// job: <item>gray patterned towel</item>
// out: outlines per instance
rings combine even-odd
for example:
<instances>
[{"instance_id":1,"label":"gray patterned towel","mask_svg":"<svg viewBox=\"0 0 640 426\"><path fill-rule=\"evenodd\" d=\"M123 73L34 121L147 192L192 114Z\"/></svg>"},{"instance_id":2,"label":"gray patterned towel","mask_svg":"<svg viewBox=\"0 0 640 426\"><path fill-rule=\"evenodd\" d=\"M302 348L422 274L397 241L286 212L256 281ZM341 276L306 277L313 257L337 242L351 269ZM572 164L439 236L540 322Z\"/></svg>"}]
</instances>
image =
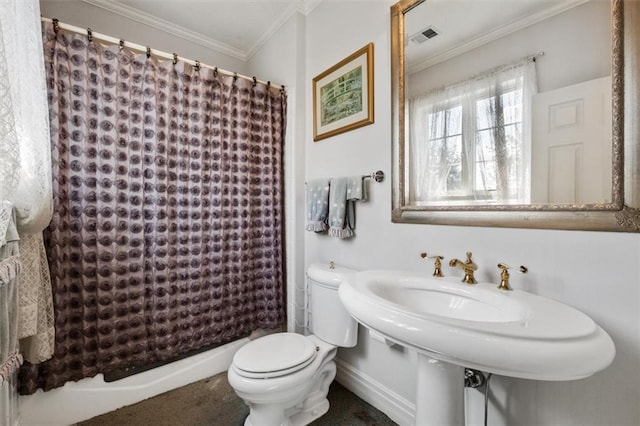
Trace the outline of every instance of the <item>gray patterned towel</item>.
<instances>
[{"instance_id":1,"label":"gray patterned towel","mask_svg":"<svg viewBox=\"0 0 640 426\"><path fill-rule=\"evenodd\" d=\"M306 189L306 207L307 221L306 230L316 232L322 232L327 230L327 224L326 222L329 211L329 178L321 178L307 182Z\"/></svg>"},{"instance_id":2,"label":"gray patterned towel","mask_svg":"<svg viewBox=\"0 0 640 426\"><path fill-rule=\"evenodd\" d=\"M366 201L368 197L366 182L360 174L356 176L347 177L347 226L354 230L356 226L355 211L355 203L358 201Z\"/></svg>"},{"instance_id":3,"label":"gray patterned towel","mask_svg":"<svg viewBox=\"0 0 640 426\"><path fill-rule=\"evenodd\" d=\"M352 177L334 178L330 182L329 219L329 235L344 239L354 236L355 222L355 201L363 201L367 199L366 188L362 176L350 176Z\"/></svg>"}]
</instances>

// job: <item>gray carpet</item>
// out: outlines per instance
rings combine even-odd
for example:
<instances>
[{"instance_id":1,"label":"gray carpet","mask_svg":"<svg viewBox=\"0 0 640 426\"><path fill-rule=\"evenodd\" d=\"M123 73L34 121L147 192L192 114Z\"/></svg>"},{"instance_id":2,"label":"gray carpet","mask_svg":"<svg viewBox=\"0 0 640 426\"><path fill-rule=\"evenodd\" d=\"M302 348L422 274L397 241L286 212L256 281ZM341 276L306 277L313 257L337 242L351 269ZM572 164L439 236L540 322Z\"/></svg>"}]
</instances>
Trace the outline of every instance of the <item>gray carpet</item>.
<instances>
[{"instance_id":1,"label":"gray carpet","mask_svg":"<svg viewBox=\"0 0 640 426\"><path fill-rule=\"evenodd\" d=\"M80 426L179 426L242 426L249 409L228 384L226 372L206 379L94 418L77 424ZM328 413L310 424L316 426L392 426L396 424L385 415L334 381L331 386L328 397L331 406Z\"/></svg>"}]
</instances>

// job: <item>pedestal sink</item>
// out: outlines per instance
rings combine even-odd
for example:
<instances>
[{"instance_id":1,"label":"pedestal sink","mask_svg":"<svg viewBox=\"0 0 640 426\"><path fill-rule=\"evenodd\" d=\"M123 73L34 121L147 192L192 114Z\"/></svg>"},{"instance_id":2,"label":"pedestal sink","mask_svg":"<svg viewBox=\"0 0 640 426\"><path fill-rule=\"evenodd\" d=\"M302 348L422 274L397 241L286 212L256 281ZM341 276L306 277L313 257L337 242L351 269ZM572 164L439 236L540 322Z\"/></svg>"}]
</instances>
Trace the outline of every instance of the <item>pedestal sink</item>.
<instances>
[{"instance_id":1,"label":"pedestal sink","mask_svg":"<svg viewBox=\"0 0 640 426\"><path fill-rule=\"evenodd\" d=\"M587 377L607 367L614 358L615 348L611 338L590 318L580 311L559 302L519 290L503 291L497 289L496 284L484 283L470 285L448 278L434 278L401 271L380 270L359 272L340 286L339 295L345 307L357 321L393 341L416 350L419 354L416 424L464 424L463 399L464 367L512 377L543 380L572 380Z\"/></svg>"}]
</instances>

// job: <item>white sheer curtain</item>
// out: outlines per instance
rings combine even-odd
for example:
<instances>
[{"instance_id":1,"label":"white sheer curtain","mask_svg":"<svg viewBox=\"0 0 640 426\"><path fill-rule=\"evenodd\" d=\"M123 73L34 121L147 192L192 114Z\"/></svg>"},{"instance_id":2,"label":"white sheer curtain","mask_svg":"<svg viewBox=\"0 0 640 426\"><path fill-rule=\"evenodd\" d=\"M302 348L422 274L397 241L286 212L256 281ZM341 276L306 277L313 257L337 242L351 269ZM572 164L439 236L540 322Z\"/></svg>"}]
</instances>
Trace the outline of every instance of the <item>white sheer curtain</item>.
<instances>
[{"instance_id":1,"label":"white sheer curtain","mask_svg":"<svg viewBox=\"0 0 640 426\"><path fill-rule=\"evenodd\" d=\"M20 338L20 349L26 359L32 362L40 362L50 357L53 352L54 331L51 286L42 237L42 232L49 223L52 213L51 166L48 109L45 79L39 4L37 0L0 0L0 200L4 213L0 214L0 230L8 229L10 220L15 219L18 235L12 239L17 246L12 252L21 265L19 275L16 279L17 296L0 302L15 303L15 309L11 309L5 304L3 312L15 312L7 320L7 327ZM6 358L4 352L0 358L0 372L4 371L10 379L0 390L0 407L14 407L15 394L14 371L17 365L16 358ZM17 413L4 412L4 420L14 424ZM1 235L0 239L8 246L11 242ZM0 259L6 263L12 259Z\"/></svg>"},{"instance_id":2,"label":"white sheer curtain","mask_svg":"<svg viewBox=\"0 0 640 426\"><path fill-rule=\"evenodd\" d=\"M535 64L531 57L516 63L496 68L465 81L418 96L409 100L410 130L410 200L416 204L467 204L471 202L494 203L527 203L530 199L530 120L532 96L537 92Z\"/></svg>"},{"instance_id":3,"label":"white sheer curtain","mask_svg":"<svg viewBox=\"0 0 640 426\"><path fill-rule=\"evenodd\" d=\"M52 202L49 129L39 4L37 0L0 0L0 26L2 41L0 45L2 59L4 67L0 68L0 110L2 115L0 132L2 139L2 184L0 196L13 202L16 209L19 232L31 234L41 232L49 223L52 212Z\"/></svg>"}]
</instances>

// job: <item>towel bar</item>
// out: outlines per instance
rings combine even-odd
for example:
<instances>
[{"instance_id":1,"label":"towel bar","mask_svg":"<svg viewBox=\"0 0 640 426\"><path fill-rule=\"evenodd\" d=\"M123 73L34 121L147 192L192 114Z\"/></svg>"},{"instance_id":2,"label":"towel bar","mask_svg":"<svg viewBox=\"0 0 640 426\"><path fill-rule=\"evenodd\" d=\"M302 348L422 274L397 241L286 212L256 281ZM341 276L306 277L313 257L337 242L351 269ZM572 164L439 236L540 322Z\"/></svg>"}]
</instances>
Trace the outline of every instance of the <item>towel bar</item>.
<instances>
[{"instance_id":1,"label":"towel bar","mask_svg":"<svg viewBox=\"0 0 640 426\"><path fill-rule=\"evenodd\" d=\"M379 170L366 175L362 175L363 180L364 179L369 178L373 179L377 182L379 183L384 181L385 175L383 171ZM305 185L307 184L305 181Z\"/></svg>"},{"instance_id":2,"label":"towel bar","mask_svg":"<svg viewBox=\"0 0 640 426\"><path fill-rule=\"evenodd\" d=\"M375 181L379 183L384 181L384 176L385 178L384 172L380 170L377 171L372 173L368 175L362 175L363 179L368 178L374 179Z\"/></svg>"}]
</instances>

